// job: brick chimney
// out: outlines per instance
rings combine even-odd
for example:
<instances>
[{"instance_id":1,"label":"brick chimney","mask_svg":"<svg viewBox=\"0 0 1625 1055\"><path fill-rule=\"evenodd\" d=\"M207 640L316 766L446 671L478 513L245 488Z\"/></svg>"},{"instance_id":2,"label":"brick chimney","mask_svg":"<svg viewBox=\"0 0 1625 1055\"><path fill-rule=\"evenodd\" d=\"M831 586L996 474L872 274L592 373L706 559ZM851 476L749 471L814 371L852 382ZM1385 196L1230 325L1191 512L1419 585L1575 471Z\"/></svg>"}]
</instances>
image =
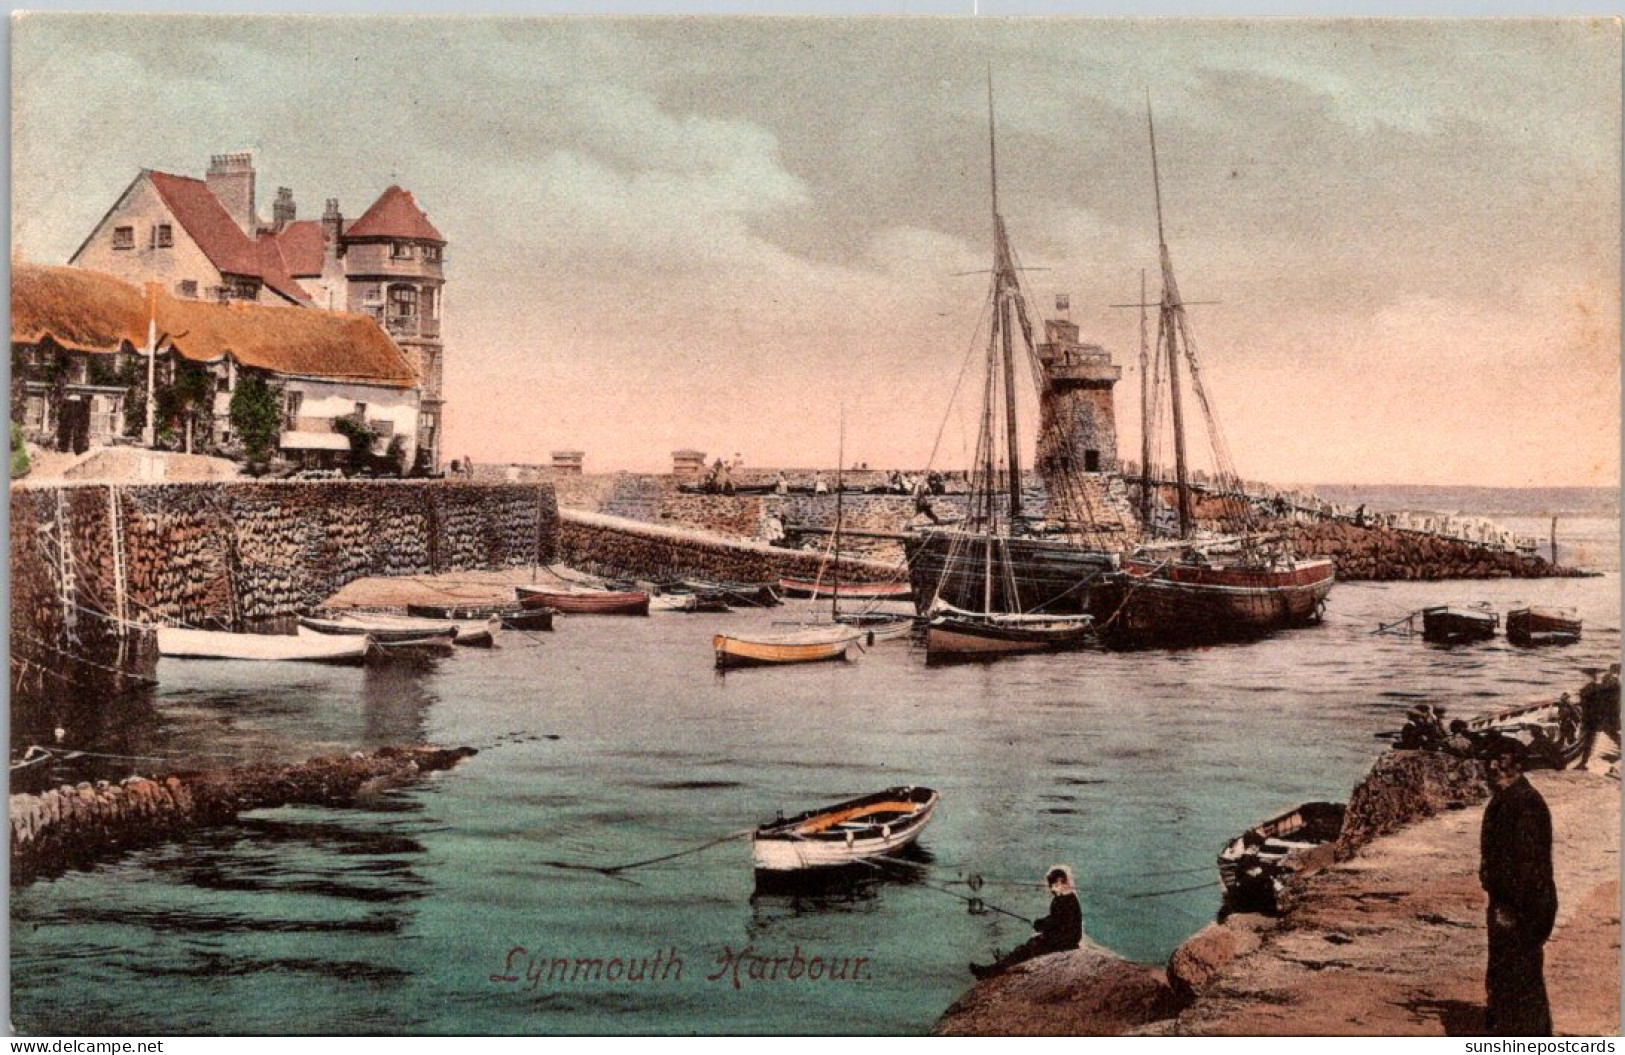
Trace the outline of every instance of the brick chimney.
<instances>
[{"instance_id":1,"label":"brick chimney","mask_svg":"<svg viewBox=\"0 0 1625 1055\"><path fill-rule=\"evenodd\" d=\"M291 187L278 187L276 199L273 204L273 229L279 232L295 222L297 211Z\"/></svg>"},{"instance_id":2,"label":"brick chimney","mask_svg":"<svg viewBox=\"0 0 1625 1055\"><path fill-rule=\"evenodd\" d=\"M255 237L258 222L255 206L255 174L252 152L242 151L212 155L205 179L206 185L240 228L251 237Z\"/></svg>"}]
</instances>

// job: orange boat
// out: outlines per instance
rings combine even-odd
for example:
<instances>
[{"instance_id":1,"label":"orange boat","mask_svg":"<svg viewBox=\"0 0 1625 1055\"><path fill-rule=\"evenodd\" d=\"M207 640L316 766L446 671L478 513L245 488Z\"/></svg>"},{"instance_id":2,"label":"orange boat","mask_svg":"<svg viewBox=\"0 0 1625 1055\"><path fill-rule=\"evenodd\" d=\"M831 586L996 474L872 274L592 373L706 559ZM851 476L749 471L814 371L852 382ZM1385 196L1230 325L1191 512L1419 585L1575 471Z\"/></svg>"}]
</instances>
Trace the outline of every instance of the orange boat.
<instances>
[{"instance_id":1,"label":"orange boat","mask_svg":"<svg viewBox=\"0 0 1625 1055\"><path fill-rule=\"evenodd\" d=\"M647 616L651 599L648 593L640 591L614 591L579 588L559 588L549 589L515 586L516 596L523 609L552 609L561 613Z\"/></svg>"},{"instance_id":2,"label":"orange boat","mask_svg":"<svg viewBox=\"0 0 1625 1055\"><path fill-rule=\"evenodd\" d=\"M841 660L848 658L849 651L867 636L867 630L843 626L831 626L781 634L750 636L716 634L713 639L717 668L722 669L746 666L764 666Z\"/></svg>"},{"instance_id":3,"label":"orange boat","mask_svg":"<svg viewBox=\"0 0 1625 1055\"><path fill-rule=\"evenodd\" d=\"M912 588L909 582L878 583L844 582L837 584L780 578L780 589L787 597L816 599L836 597L841 600L909 600L912 596Z\"/></svg>"}]
</instances>

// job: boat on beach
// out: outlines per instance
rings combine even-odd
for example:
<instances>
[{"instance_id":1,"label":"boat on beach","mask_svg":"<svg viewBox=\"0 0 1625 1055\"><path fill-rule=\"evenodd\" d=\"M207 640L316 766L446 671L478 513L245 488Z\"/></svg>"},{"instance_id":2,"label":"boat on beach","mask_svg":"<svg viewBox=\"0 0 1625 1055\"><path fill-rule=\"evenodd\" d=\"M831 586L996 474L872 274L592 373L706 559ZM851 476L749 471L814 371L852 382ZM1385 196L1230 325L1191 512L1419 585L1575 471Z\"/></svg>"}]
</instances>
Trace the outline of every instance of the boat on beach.
<instances>
[{"instance_id":1,"label":"boat on beach","mask_svg":"<svg viewBox=\"0 0 1625 1055\"><path fill-rule=\"evenodd\" d=\"M912 596L912 588L908 582L877 583L857 582L828 583L782 578L778 585L785 596L801 599L878 600L906 600Z\"/></svg>"},{"instance_id":2,"label":"boat on beach","mask_svg":"<svg viewBox=\"0 0 1625 1055\"><path fill-rule=\"evenodd\" d=\"M716 634L713 639L716 667L720 669L833 661L848 659L853 649L860 648L868 633L862 629L837 625L816 627L787 633L742 635L736 634Z\"/></svg>"},{"instance_id":3,"label":"boat on beach","mask_svg":"<svg viewBox=\"0 0 1625 1055\"><path fill-rule=\"evenodd\" d=\"M278 635L235 633L160 626L157 632L157 642L160 656L183 659L306 662L333 664L361 664L374 646L368 636Z\"/></svg>"},{"instance_id":4,"label":"boat on beach","mask_svg":"<svg viewBox=\"0 0 1625 1055\"><path fill-rule=\"evenodd\" d=\"M409 616L458 622L495 619L502 629L547 631L552 629L554 610L546 608L529 609L517 608L511 603L504 605L471 605L459 606L412 604L406 605L406 611Z\"/></svg>"},{"instance_id":5,"label":"boat on beach","mask_svg":"<svg viewBox=\"0 0 1625 1055\"><path fill-rule=\"evenodd\" d=\"M1449 606L1435 606L1422 609L1423 639L1431 643L1451 645L1490 640L1495 636L1499 623L1499 616L1486 608L1468 608Z\"/></svg>"},{"instance_id":6,"label":"boat on beach","mask_svg":"<svg viewBox=\"0 0 1625 1055\"><path fill-rule=\"evenodd\" d=\"M1471 742L1482 743L1487 739L1504 738L1515 740L1523 749L1525 767L1563 769L1573 766L1583 755L1589 738L1582 707L1565 695L1559 699L1536 701L1503 709L1466 722L1466 732Z\"/></svg>"},{"instance_id":7,"label":"boat on beach","mask_svg":"<svg viewBox=\"0 0 1625 1055\"><path fill-rule=\"evenodd\" d=\"M1277 898L1289 876L1322 868L1332 862L1335 841L1341 832L1346 808L1343 803L1309 802L1252 827L1225 846L1216 859L1229 910L1273 912L1278 908Z\"/></svg>"},{"instance_id":8,"label":"boat on beach","mask_svg":"<svg viewBox=\"0 0 1625 1055\"><path fill-rule=\"evenodd\" d=\"M649 613L651 597L647 592L639 590L609 590L580 587L560 587L550 588L515 586L516 596L522 608L529 610L547 608L558 612L572 614L645 616Z\"/></svg>"},{"instance_id":9,"label":"boat on beach","mask_svg":"<svg viewBox=\"0 0 1625 1055\"><path fill-rule=\"evenodd\" d=\"M782 599L773 583L744 583L691 579L679 580L678 586L699 594L716 596L730 607L775 607L782 604Z\"/></svg>"},{"instance_id":10,"label":"boat on beach","mask_svg":"<svg viewBox=\"0 0 1625 1055\"><path fill-rule=\"evenodd\" d=\"M1581 638L1582 622L1573 608L1529 607L1510 611L1506 620L1506 636L1513 644L1524 646L1573 644Z\"/></svg>"},{"instance_id":11,"label":"boat on beach","mask_svg":"<svg viewBox=\"0 0 1625 1055\"><path fill-rule=\"evenodd\" d=\"M929 822L940 797L937 791L925 787L899 786L759 825L751 835L752 859L757 871L778 873L852 866L894 853L914 843Z\"/></svg>"}]
</instances>

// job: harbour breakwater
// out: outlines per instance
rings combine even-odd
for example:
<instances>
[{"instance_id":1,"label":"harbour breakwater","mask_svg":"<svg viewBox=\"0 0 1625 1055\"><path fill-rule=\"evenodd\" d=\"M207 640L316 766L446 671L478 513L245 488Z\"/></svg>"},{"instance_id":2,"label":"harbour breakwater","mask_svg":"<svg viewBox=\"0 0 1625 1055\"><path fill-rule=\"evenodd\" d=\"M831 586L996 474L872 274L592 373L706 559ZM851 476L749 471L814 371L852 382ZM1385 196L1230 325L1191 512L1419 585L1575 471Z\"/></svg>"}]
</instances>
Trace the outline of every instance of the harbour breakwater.
<instances>
[{"instance_id":1,"label":"harbour breakwater","mask_svg":"<svg viewBox=\"0 0 1625 1055\"><path fill-rule=\"evenodd\" d=\"M204 826L231 823L240 812L289 805L349 806L359 798L414 781L429 773L447 769L477 752L470 747L442 748L419 745L384 748L373 754L317 759L294 765L250 765L215 771L173 774L156 780L135 774L116 784L104 780L63 785L39 794L12 794L9 799L11 838L11 883L18 885L101 859L109 854L152 844Z\"/></svg>"},{"instance_id":2,"label":"harbour breakwater","mask_svg":"<svg viewBox=\"0 0 1625 1055\"><path fill-rule=\"evenodd\" d=\"M558 549L558 514L554 493L547 483L482 485L436 481L341 481L232 483L14 485L11 492L12 688L14 703L61 694L114 694L151 679L157 661L150 626L163 625L239 628L317 605L348 582L366 576L404 576L550 562Z\"/></svg>"},{"instance_id":3,"label":"harbour breakwater","mask_svg":"<svg viewBox=\"0 0 1625 1055\"><path fill-rule=\"evenodd\" d=\"M735 486L759 489L751 493L718 494L692 491L693 480L668 475L626 474L557 477L561 507L613 515L625 520L757 542L772 542L788 532L788 544L814 550L827 549L836 519L836 495L812 492L817 479L833 487L834 472L785 471L787 494L759 491L777 484L777 469L734 473ZM1482 539L1470 539L1399 523L1398 517L1350 511L1324 502L1309 506L1286 506L1282 516L1254 510L1257 529L1289 538L1300 556L1333 558L1339 581L1380 581L1566 577L1585 574L1577 569L1555 566L1543 556ZM903 555L899 537L904 531L930 526L932 515L947 524L963 518L967 506L962 481L950 477L946 494L927 495L928 515L912 494L881 493L891 474L859 471L846 474L848 488L870 487L867 493L847 493L841 502L845 552L884 563L900 565ZM1095 543L1108 550L1128 549L1144 539L1136 511L1137 486L1112 473L1091 476L1081 501L1097 525ZM1192 509L1200 527L1218 532L1243 513L1240 500L1198 491ZM1042 479L1031 473L1024 491L1024 507L1040 514L1049 506ZM1157 493L1163 521L1171 517L1172 491Z\"/></svg>"},{"instance_id":4,"label":"harbour breakwater","mask_svg":"<svg viewBox=\"0 0 1625 1055\"><path fill-rule=\"evenodd\" d=\"M692 529L681 529L597 513L566 509L559 513L558 558L573 567L611 577L631 576L660 580L703 578L750 582L776 582L780 577L812 580L829 574L827 555L821 552L774 547L760 542ZM842 556L841 576L845 581L894 582L899 576L897 564Z\"/></svg>"}]
</instances>

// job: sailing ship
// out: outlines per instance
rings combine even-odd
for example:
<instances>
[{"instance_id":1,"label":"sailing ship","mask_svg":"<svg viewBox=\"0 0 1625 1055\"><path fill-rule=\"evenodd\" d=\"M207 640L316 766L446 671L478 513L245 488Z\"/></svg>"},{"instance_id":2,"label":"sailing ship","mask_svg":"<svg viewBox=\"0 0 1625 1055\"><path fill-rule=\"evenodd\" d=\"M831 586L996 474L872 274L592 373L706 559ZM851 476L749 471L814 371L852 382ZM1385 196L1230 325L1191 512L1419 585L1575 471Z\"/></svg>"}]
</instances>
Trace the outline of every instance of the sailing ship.
<instances>
[{"instance_id":1,"label":"sailing ship","mask_svg":"<svg viewBox=\"0 0 1625 1055\"><path fill-rule=\"evenodd\" d=\"M1177 641L1252 637L1318 620L1335 579L1332 560L1299 560L1282 538L1264 536L1254 530L1252 503L1235 468L1203 381L1199 358L1174 273L1164 227L1155 133L1148 100L1148 119L1162 282L1157 335L1157 354L1142 375L1143 452L1140 483L1142 523L1151 531L1156 490L1150 439L1157 434L1161 400L1152 396L1165 366L1174 446L1178 540L1170 546L1150 545L1123 560L1121 568L1091 594L1095 613L1104 636L1127 643L1172 643ZM1180 378L1182 360L1205 421L1215 464L1221 511L1242 521L1242 534L1230 538L1197 539Z\"/></svg>"},{"instance_id":2,"label":"sailing ship","mask_svg":"<svg viewBox=\"0 0 1625 1055\"><path fill-rule=\"evenodd\" d=\"M909 533L903 540L915 607L930 622L926 647L940 656L972 647L985 652L1034 650L1073 644L1087 623L1090 585L1115 566L1115 555L1081 540L1094 524L1087 508L1074 508L1082 491L1071 487L1052 489L1045 517L1028 516L1022 484L1016 348L1018 333L1031 371L1041 387L1048 383L1033 337L1033 327L998 198L996 131L990 74L988 104L993 250L992 286L979 427L966 517L956 525ZM1070 445L1064 441L1048 445L1069 461ZM1037 612L1056 618L1032 622L1017 619Z\"/></svg>"}]
</instances>

